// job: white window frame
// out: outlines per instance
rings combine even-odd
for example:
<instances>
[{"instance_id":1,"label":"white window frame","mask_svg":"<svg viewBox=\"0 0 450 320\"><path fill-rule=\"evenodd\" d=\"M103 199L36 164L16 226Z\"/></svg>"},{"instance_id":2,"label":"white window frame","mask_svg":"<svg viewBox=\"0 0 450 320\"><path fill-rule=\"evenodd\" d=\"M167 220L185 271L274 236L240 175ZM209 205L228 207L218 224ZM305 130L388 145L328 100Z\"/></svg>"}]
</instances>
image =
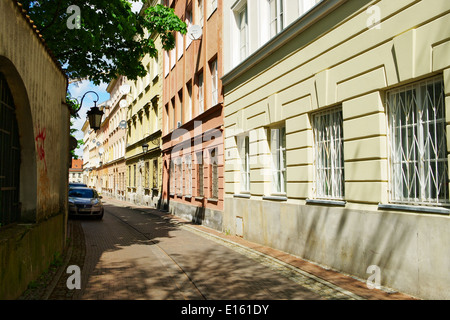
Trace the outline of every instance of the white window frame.
<instances>
[{"instance_id":1,"label":"white window frame","mask_svg":"<svg viewBox=\"0 0 450 320\"><path fill-rule=\"evenodd\" d=\"M438 76L394 89L386 92L386 99L388 119L390 152L390 202L397 203L415 205L441 206L450 204L448 181L447 135L446 130L445 91L442 76Z\"/></svg>"},{"instance_id":2,"label":"white window frame","mask_svg":"<svg viewBox=\"0 0 450 320\"><path fill-rule=\"evenodd\" d=\"M272 194L277 195L285 195L287 186L286 171L286 130L285 126L280 126L269 129L270 145L271 156L272 172Z\"/></svg>"},{"instance_id":3,"label":"white window frame","mask_svg":"<svg viewBox=\"0 0 450 320\"><path fill-rule=\"evenodd\" d=\"M241 181L240 186L241 192L250 192L250 143L249 136L247 133L246 135L238 136L237 139L238 146L238 150L240 161L239 165Z\"/></svg>"},{"instance_id":4,"label":"white window frame","mask_svg":"<svg viewBox=\"0 0 450 320\"><path fill-rule=\"evenodd\" d=\"M237 17L239 37L239 61L243 61L244 60L248 57L249 45L249 41L248 18L248 12L247 3L245 3L241 9L237 12ZM243 23L243 18L245 19L245 23Z\"/></svg>"},{"instance_id":5,"label":"white window frame","mask_svg":"<svg viewBox=\"0 0 450 320\"><path fill-rule=\"evenodd\" d=\"M269 5L269 30L270 38L274 37L275 36L285 28L285 12L286 8L284 0L267 0Z\"/></svg>"},{"instance_id":6,"label":"white window frame","mask_svg":"<svg viewBox=\"0 0 450 320\"><path fill-rule=\"evenodd\" d=\"M315 178L315 197L319 199L344 200L345 185L344 166L343 141L343 128L342 107L337 107L313 114L312 120L314 140L314 148L315 160L314 164Z\"/></svg>"},{"instance_id":7,"label":"white window frame","mask_svg":"<svg viewBox=\"0 0 450 320\"><path fill-rule=\"evenodd\" d=\"M304 14L310 10L320 2L323 0L299 0L299 17L304 15Z\"/></svg>"}]
</instances>

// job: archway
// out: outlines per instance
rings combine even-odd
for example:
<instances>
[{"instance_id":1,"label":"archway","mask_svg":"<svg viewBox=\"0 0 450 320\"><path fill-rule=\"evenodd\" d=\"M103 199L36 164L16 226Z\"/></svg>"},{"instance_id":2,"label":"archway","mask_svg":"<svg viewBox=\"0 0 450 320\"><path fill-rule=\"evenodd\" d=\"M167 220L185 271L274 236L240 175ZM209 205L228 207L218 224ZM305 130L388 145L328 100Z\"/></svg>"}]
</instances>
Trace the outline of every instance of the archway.
<instances>
[{"instance_id":1,"label":"archway","mask_svg":"<svg viewBox=\"0 0 450 320\"><path fill-rule=\"evenodd\" d=\"M15 109L15 113L17 121L20 151L19 187L18 196L20 207L18 221L23 222L36 222L37 194L37 169L33 120L30 103L28 98L28 94L22 78L12 62L4 56L0 56L0 72L4 78L11 95Z\"/></svg>"}]
</instances>

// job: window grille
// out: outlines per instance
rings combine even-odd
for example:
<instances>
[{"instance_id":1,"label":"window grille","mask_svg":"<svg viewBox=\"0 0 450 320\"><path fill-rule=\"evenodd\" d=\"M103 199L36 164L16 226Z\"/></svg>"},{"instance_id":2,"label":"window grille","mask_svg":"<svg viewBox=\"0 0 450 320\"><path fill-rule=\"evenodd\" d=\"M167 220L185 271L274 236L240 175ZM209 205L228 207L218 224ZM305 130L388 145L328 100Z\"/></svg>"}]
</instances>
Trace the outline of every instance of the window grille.
<instances>
[{"instance_id":1,"label":"window grille","mask_svg":"<svg viewBox=\"0 0 450 320\"><path fill-rule=\"evenodd\" d=\"M13 99L4 75L0 72L0 222L1 226L13 223L19 221L20 217L19 191L20 171L20 147L18 127Z\"/></svg>"},{"instance_id":2,"label":"window grille","mask_svg":"<svg viewBox=\"0 0 450 320\"><path fill-rule=\"evenodd\" d=\"M391 188L390 193L391 201L401 203L431 205L441 205L449 203L448 184L448 169L445 112L445 103L444 84L441 77L437 77L414 84L406 86L387 92L387 101L389 121L390 147L390 178Z\"/></svg>"},{"instance_id":3,"label":"window grille","mask_svg":"<svg viewBox=\"0 0 450 320\"><path fill-rule=\"evenodd\" d=\"M343 144L343 127L342 112L341 108L336 108L331 110L318 113L313 116L313 129L315 145L315 163L316 197L328 199L343 199L344 195L344 167Z\"/></svg>"}]
</instances>

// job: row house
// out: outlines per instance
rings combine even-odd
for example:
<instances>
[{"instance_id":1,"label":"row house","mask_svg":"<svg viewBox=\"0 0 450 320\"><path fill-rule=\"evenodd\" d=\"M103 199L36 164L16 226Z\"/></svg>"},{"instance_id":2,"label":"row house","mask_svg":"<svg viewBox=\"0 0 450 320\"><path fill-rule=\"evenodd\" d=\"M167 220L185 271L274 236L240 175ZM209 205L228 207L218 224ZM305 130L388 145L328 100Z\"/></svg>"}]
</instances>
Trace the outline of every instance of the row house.
<instances>
[{"instance_id":1,"label":"row house","mask_svg":"<svg viewBox=\"0 0 450 320\"><path fill-rule=\"evenodd\" d=\"M401 1L379 0L223 0L224 96L225 210L223 216L223 231L287 252L366 280L375 268L379 273L381 284L419 297L449 299L450 255L446 243L450 243L450 211L448 153L450 106L450 4L448 0Z\"/></svg>"},{"instance_id":2,"label":"row house","mask_svg":"<svg viewBox=\"0 0 450 320\"><path fill-rule=\"evenodd\" d=\"M125 158L125 151L126 135L124 121L126 124L126 110L120 107L120 102L123 95L120 91L120 86L124 84L126 80L124 77L120 76L109 83L109 84L106 90L110 94L110 98L108 101L108 112L107 119L109 123L106 134L108 138L108 145L106 149L104 149L104 159L102 164L107 171L104 178L106 187L103 193L109 196L117 199L124 200L126 194L125 177L126 173Z\"/></svg>"},{"instance_id":3,"label":"row house","mask_svg":"<svg viewBox=\"0 0 450 320\"><path fill-rule=\"evenodd\" d=\"M126 147L126 188L127 200L134 203L147 205L153 207L158 207L160 202L162 176L161 171L162 166L161 149L162 105L161 97L162 93L162 66L163 56L162 42L156 33L149 36L153 39L158 53L156 57L146 56L140 61L147 70L147 75L134 81L127 80L129 88L125 101L127 102L125 106L127 124ZM143 12L149 5L153 6L161 2L157 0L147 2L140 11Z\"/></svg>"},{"instance_id":4,"label":"row house","mask_svg":"<svg viewBox=\"0 0 450 320\"><path fill-rule=\"evenodd\" d=\"M185 35L175 33L176 45L172 51L164 53L163 88L163 125L162 140L163 174L162 207L174 214L219 230L222 230L223 192L223 95L220 77L223 75L222 34L222 1L217 0L165 1L165 5L174 9L176 15L186 22L189 32ZM194 24L199 32L195 35L192 31Z\"/></svg>"}]
</instances>

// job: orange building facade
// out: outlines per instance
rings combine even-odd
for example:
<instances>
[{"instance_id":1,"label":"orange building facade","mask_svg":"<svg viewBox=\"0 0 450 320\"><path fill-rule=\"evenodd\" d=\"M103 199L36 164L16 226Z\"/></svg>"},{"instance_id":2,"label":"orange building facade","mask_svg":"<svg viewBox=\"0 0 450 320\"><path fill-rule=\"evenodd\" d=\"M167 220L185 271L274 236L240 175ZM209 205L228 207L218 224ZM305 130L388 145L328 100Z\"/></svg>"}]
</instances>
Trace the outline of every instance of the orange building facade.
<instances>
[{"instance_id":1,"label":"orange building facade","mask_svg":"<svg viewBox=\"0 0 450 320\"><path fill-rule=\"evenodd\" d=\"M164 4L175 9L176 14L186 22L188 27L188 35L176 34L176 47L170 52L164 52L163 117L162 141L163 145L163 178L162 207L173 214L221 231L224 193L223 125L224 121L222 84L220 79L223 75L222 58L222 0L185 0L179 1L167 0ZM193 25L202 31L196 34L191 32Z\"/></svg>"}]
</instances>

